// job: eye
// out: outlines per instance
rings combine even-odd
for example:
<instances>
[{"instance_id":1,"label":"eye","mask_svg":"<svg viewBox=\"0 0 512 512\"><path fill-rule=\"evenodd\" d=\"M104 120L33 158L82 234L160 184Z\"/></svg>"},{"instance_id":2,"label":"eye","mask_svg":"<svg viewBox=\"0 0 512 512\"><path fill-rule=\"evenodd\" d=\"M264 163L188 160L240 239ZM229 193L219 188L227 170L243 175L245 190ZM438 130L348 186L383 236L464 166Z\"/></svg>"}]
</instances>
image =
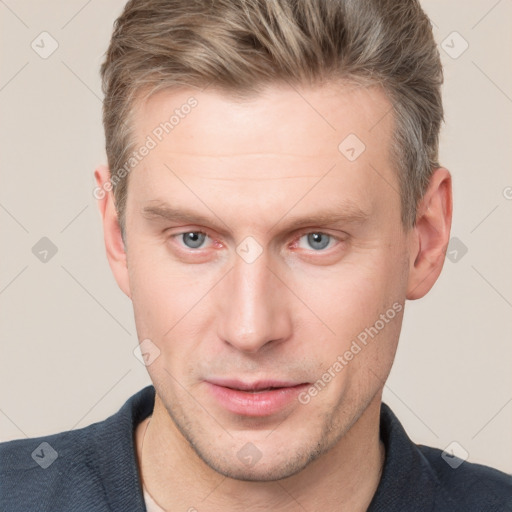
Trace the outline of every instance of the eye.
<instances>
[{"instance_id":1,"label":"eye","mask_svg":"<svg viewBox=\"0 0 512 512\"><path fill-rule=\"evenodd\" d=\"M197 249L202 247L205 242L207 238L207 234L200 232L188 232L177 235L181 240L182 243L188 248L193 249Z\"/></svg>"},{"instance_id":2,"label":"eye","mask_svg":"<svg viewBox=\"0 0 512 512\"><path fill-rule=\"evenodd\" d=\"M325 249L331 246L334 241L333 237L324 233L318 232L312 232L314 233L309 233L300 237L298 244L299 248L312 249L318 251Z\"/></svg>"}]
</instances>

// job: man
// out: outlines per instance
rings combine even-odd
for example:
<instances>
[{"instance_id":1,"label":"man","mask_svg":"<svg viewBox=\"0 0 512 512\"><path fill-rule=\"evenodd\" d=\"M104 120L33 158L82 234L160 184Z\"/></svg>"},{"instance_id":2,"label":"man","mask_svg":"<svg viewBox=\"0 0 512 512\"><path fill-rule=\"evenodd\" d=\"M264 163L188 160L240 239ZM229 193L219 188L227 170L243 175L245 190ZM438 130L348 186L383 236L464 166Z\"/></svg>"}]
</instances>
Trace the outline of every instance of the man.
<instances>
[{"instance_id":1,"label":"man","mask_svg":"<svg viewBox=\"0 0 512 512\"><path fill-rule=\"evenodd\" d=\"M440 91L442 72L430 24L417 2L410 0L196 0L131 0L118 20L102 70L105 97L104 120L109 167L99 167L95 174L108 260L119 286L132 301L141 351L153 384L130 399L116 415L88 427L35 440L14 441L2 444L1 510L137 511L141 510L410 511L512 511L512 477L493 469L465 462L454 469L437 449L412 444L390 409L380 399L396 352L406 299L419 299L431 289L441 272L450 230L452 206L450 173L437 162L439 130L443 115ZM53 463L43 470L37 460L47 452L53 453Z\"/></svg>"}]
</instances>

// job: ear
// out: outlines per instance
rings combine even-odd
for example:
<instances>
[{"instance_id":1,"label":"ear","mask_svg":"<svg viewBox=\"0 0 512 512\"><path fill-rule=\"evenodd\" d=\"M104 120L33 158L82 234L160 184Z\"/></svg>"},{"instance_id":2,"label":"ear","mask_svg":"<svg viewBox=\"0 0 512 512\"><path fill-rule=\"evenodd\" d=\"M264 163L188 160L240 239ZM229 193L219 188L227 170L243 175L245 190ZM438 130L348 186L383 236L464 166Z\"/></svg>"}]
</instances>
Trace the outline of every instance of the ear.
<instances>
[{"instance_id":1,"label":"ear","mask_svg":"<svg viewBox=\"0 0 512 512\"><path fill-rule=\"evenodd\" d=\"M125 246L121 235L121 231L115 206L112 185L110 181L110 172L108 166L101 166L96 169L94 174L97 187L94 192L102 219L106 252L110 267L119 286L126 295L131 298L131 293L129 283L129 279Z\"/></svg>"},{"instance_id":2,"label":"ear","mask_svg":"<svg viewBox=\"0 0 512 512\"><path fill-rule=\"evenodd\" d=\"M449 240L452 216L452 193L451 176L448 170L444 168L438 168L433 173L426 191L418 206L415 226L411 230L411 242L409 275L406 298L412 300L423 297L432 287L438 278L442 269Z\"/></svg>"}]
</instances>

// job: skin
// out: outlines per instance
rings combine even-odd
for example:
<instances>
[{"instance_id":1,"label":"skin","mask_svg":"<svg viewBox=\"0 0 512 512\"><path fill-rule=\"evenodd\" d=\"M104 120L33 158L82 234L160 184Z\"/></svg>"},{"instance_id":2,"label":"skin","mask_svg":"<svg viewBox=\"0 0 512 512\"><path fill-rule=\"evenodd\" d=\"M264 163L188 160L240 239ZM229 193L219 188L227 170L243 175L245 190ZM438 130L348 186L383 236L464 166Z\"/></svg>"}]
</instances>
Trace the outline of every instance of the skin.
<instances>
[{"instance_id":1,"label":"skin","mask_svg":"<svg viewBox=\"0 0 512 512\"><path fill-rule=\"evenodd\" d=\"M422 297L431 289L442 269L450 229L452 206L450 173L444 168L436 169L419 207L415 227L406 229L401 224L398 178L389 154L393 124L389 101L380 89L329 84L301 89L274 85L258 96L240 103L213 89L164 91L139 104L134 120L138 143L193 94L199 104L129 174L124 246L111 193L99 200L108 259L119 287L132 299L139 341L149 338L161 352L147 368L157 393L152 417L138 426L135 437L140 475L153 498L166 510L325 510L365 511L380 481L385 452L378 433L382 390L392 365L401 328L403 309L306 405L296 400L277 413L257 419L232 413L223 408L209 392L205 379L220 377L251 381L266 378L315 383L351 345L353 340L395 304ZM356 134L367 147L352 163L337 148L349 133ZM255 262L247 263L235 250L250 235L263 250ZM236 455L250 441L262 456L256 464L248 467ZM186 248L182 233L206 232L205 245L198 249ZM165 205L199 218L164 218L157 214ZM329 245L323 250L308 243L309 233L324 233ZM100 188L110 178L108 169L100 166L94 175Z\"/></svg>"}]
</instances>

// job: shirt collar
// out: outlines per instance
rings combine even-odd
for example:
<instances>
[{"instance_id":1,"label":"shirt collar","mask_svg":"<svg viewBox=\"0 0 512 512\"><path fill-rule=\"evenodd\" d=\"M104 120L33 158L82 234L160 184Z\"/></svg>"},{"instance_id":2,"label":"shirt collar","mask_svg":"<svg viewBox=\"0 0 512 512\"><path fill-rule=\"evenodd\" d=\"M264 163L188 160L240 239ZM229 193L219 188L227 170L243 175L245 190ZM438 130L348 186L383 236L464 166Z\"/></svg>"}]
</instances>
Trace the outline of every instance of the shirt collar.
<instances>
[{"instance_id":1,"label":"shirt collar","mask_svg":"<svg viewBox=\"0 0 512 512\"><path fill-rule=\"evenodd\" d=\"M382 402L380 420L380 437L386 447L386 455L381 479L367 512L410 512L412 505L417 510L424 512L433 510L441 491L438 480L428 461L417 447L410 439L399 421L387 404Z\"/></svg>"}]
</instances>

